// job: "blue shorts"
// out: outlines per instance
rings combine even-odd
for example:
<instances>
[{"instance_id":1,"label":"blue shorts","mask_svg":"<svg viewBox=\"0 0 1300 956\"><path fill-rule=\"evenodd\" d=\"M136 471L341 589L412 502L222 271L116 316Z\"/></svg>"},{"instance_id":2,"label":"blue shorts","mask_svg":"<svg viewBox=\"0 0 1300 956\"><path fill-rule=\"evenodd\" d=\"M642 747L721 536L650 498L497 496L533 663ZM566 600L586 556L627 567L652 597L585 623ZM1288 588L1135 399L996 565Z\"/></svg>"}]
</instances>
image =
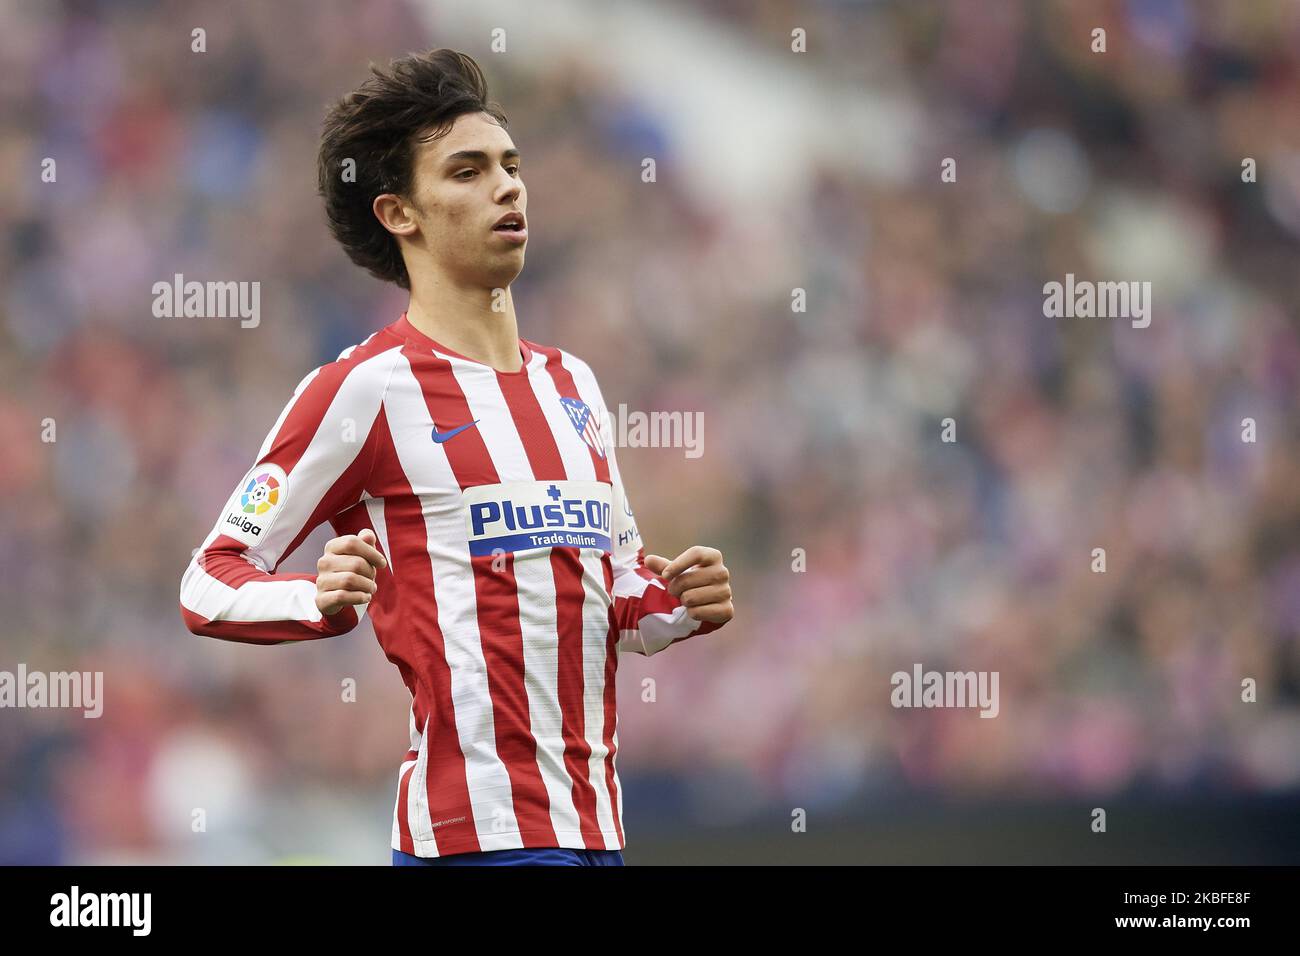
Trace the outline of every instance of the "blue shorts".
<instances>
[{"instance_id":1,"label":"blue shorts","mask_svg":"<svg viewBox=\"0 0 1300 956\"><path fill-rule=\"evenodd\" d=\"M454 854L442 857L422 858L395 849L391 852L393 866L443 865L520 866L624 866L624 861L620 850L593 850L558 848L520 848L503 850Z\"/></svg>"}]
</instances>

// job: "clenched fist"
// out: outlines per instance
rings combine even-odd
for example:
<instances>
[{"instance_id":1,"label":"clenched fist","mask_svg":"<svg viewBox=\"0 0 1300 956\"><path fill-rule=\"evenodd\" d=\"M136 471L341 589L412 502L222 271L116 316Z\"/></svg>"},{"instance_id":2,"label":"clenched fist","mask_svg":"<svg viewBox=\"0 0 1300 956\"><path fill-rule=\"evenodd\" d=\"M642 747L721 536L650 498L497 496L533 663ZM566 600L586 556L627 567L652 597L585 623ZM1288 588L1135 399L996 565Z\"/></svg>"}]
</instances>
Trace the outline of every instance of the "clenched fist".
<instances>
[{"instance_id":1,"label":"clenched fist","mask_svg":"<svg viewBox=\"0 0 1300 956\"><path fill-rule=\"evenodd\" d=\"M377 537L374 531L366 528L357 535L346 535L334 538L327 542L322 556L318 561L316 605L324 615L334 615L346 605L360 605L368 603L377 590L376 575L378 569L387 566L387 560L376 547Z\"/></svg>"},{"instance_id":2,"label":"clenched fist","mask_svg":"<svg viewBox=\"0 0 1300 956\"><path fill-rule=\"evenodd\" d=\"M657 555L647 555L644 560L646 568L668 580L667 588L688 610L688 616L695 620L724 624L732 619L734 612L728 569L722 562L722 553L716 549L702 546L693 546L671 561Z\"/></svg>"}]
</instances>

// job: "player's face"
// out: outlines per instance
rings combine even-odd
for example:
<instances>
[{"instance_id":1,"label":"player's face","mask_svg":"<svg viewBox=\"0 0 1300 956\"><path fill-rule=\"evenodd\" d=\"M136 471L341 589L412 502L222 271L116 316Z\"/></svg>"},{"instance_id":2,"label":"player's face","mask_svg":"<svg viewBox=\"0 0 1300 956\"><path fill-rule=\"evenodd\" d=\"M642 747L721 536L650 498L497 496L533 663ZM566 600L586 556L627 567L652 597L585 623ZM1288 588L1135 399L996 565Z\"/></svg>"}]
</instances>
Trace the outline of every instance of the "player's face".
<instances>
[{"instance_id":1,"label":"player's face","mask_svg":"<svg viewBox=\"0 0 1300 956\"><path fill-rule=\"evenodd\" d=\"M502 289L510 284L523 268L527 235L524 217L527 195L520 173L520 156L509 134L486 113L460 115L446 135L418 147L414 156L413 189L417 209L415 215L426 248L441 268L460 279ZM512 228L497 227L502 216L518 212L520 221Z\"/></svg>"}]
</instances>

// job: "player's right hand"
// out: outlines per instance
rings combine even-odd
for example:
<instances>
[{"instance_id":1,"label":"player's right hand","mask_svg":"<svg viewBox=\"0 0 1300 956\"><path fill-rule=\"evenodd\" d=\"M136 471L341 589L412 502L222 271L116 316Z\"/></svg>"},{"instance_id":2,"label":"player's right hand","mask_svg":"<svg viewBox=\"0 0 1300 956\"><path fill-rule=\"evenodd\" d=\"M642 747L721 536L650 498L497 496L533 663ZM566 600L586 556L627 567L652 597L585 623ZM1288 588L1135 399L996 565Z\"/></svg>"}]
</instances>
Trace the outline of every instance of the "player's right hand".
<instances>
[{"instance_id":1,"label":"player's right hand","mask_svg":"<svg viewBox=\"0 0 1300 956\"><path fill-rule=\"evenodd\" d=\"M324 615L333 615L347 605L360 605L368 603L377 590L376 575L378 569L387 566L387 560L377 548L377 537L374 531L368 528L355 535L346 535L334 538L327 542L322 556L318 561L316 605Z\"/></svg>"}]
</instances>

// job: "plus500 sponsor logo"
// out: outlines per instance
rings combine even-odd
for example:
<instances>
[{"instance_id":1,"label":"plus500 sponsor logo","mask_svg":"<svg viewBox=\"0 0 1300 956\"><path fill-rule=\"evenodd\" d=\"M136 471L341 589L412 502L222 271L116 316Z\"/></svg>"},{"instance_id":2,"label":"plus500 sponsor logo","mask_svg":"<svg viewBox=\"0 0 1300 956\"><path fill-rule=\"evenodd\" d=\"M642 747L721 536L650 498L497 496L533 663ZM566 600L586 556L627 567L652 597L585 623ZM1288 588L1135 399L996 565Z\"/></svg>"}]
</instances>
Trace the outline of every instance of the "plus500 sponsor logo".
<instances>
[{"instance_id":1,"label":"plus500 sponsor logo","mask_svg":"<svg viewBox=\"0 0 1300 956\"><path fill-rule=\"evenodd\" d=\"M514 482L468 489L464 494L467 512L470 555L478 556L551 547L591 548L604 551L610 551L610 524L611 490L609 485L599 482L566 480L549 482Z\"/></svg>"}]
</instances>

